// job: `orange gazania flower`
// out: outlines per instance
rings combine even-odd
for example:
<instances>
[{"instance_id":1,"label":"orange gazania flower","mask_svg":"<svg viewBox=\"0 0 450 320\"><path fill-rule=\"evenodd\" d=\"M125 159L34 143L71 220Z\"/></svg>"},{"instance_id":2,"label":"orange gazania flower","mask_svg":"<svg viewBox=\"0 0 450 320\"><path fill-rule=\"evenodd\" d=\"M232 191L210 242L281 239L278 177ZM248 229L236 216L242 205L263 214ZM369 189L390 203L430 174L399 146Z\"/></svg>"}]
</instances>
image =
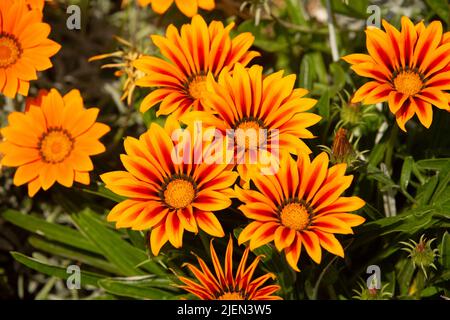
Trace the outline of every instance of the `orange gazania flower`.
<instances>
[{"instance_id":1,"label":"orange gazania flower","mask_svg":"<svg viewBox=\"0 0 450 320\"><path fill-rule=\"evenodd\" d=\"M294 89L296 75L289 75L284 78L282 71L263 77L263 67L255 65L248 69L237 63L232 73L225 71L220 74L218 82L212 76L208 77L208 86L211 91L203 93L202 104L207 106L212 110L204 111L193 111L184 115L180 120L191 125L197 121L201 121L205 126L214 126L225 134L231 129L238 133L240 128L244 135L256 131L256 141L258 145L252 146L249 141L245 139L245 155L241 156L236 151L237 161L237 169L243 181L249 181L259 166L260 159L255 159L254 152L257 148L266 150L271 154L284 149L294 154L299 151L308 154L312 152L302 139L310 139L314 137L307 128L319 122L321 117L313 113L305 112L313 107L317 101L313 99L304 97L309 92L301 88ZM260 132L266 136L259 136Z\"/></svg>"},{"instance_id":2,"label":"orange gazania flower","mask_svg":"<svg viewBox=\"0 0 450 320\"><path fill-rule=\"evenodd\" d=\"M359 75L374 79L364 85L355 92L352 102L363 102L367 104L372 104L387 101L391 112L395 114L396 120L400 128L405 131L405 123L416 114L423 125L428 128L432 124L433 105L441 109L450 110L448 100L444 91L450 89L450 33L443 34L442 22L434 21L426 28L422 21L415 26L408 17L402 17L401 22L403 28L399 31L387 22L383 21L384 31L374 28L366 30L368 54L352 54L342 58L352 65L352 69Z\"/></svg>"},{"instance_id":3,"label":"orange gazania flower","mask_svg":"<svg viewBox=\"0 0 450 320\"><path fill-rule=\"evenodd\" d=\"M281 288L277 285L263 285L270 279L275 279L275 275L269 273L252 280L255 271L260 261L261 257L257 257L250 266L246 266L249 253L249 248L245 249L235 275L233 273L233 242L230 236L225 256L224 269L222 268L211 239L210 246L211 256L215 272L215 276L211 271L206 264L201 258L197 257L201 270L189 263L186 264L189 269L198 280L197 282L185 277L178 277L185 284L181 288L195 295L203 300L281 300L281 298L272 294Z\"/></svg>"},{"instance_id":4,"label":"orange gazania flower","mask_svg":"<svg viewBox=\"0 0 450 320\"><path fill-rule=\"evenodd\" d=\"M139 140L130 137L125 140L125 149L127 154L121 155L121 160L127 171L121 171L106 173L101 176L108 189L128 199L115 206L108 215L108 221L115 221L117 228L131 228L135 230L144 230L151 229L150 244L153 254L157 255L164 244L168 241L176 248L181 248L184 230L195 233L200 229L213 236L223 237L224 233L220 223L213 212L228 208L231 204L232 186L237 177L236 173L229 170L226 164L209 164L196 158L200 154L206 154L209 145L196 135L191 139L186 139L176 145L171 139L172 135L180 130L180 124L170 116L166 121L164 129L153 123L148 131L140 136ZM181 149L183 156L179 155ZM187 154L190 159L185 158Z\"/></svg>"},{"instance_id":5,"label":"orange gazania flower","mask_svg":"<svg viewBox=\"0 0 450 320\"><path fill-rule=\"evenodd\" d=\"M215 0L175 0L175 2L179 10L185 15L189 17L192 17L197 14L199 8L210 11L215 8ZM151 3L152 10L159 14L164 14L169 8L173 4L174 0L142 0L138 0L139 5L143 7L147 6Z\"/></svg>"},{"instance_id":6,"label":"orange gazania flower","mask_svg":"<svg viewBox=\"0 0 450 320\"><path fill-rule=\"evenodd\" d=\"M4 166L18 167L14 177L14 184L18 186L28 183L28 192L30 197L34 196L42 187L46 191L56 182L68 187L72 186L74 181L84 184L89 184L90 180L89 173L94 167L89 157L104 152L105 148L98 140L109 131L109 126L96 122L99 108L84 109L82 98L78 90L73 90L63 97L56 89L52 89L47 95L42 97L42 103L38 106L31 104L28 112L24 113L16 112L11 113L8 118L9 126L2 129L2 134L6 140L0 143L0 153L5 154L1 162Z\"/></svg>"},{"instance_id":7,"label":"orange gazania flower","mask_svg":"<svg viewBox=\"0 0 450 320\"><path fill-rule=\"evenodd\" d=\"M297 266L301 251L303 245L310 257L318 264L321 260L321 247L334 254L343 257L345 252L333 234L352 234L351 227L358 226L366 220L358 215L347 213L359 209L365 205L364 201L357 197L341 197L341 195L351 184L353 176L345 176L346 164L338 164L328 169L329 161L327 153L322 153L311 162L308 155L300 155L296 163L288 154L284 153L281 159L280 171L276 174L271 176L258 175L254 179L254 183L258 191L235 188L238 199L244 203L239 208L247 218L254 220L242 232L239 237L240 244L249 240L251 250L273 241L280 252L284 250L288 262L294 270L299 271Z\"/></svg>"},{"instance_id":8,"label":"orange gazania flower","mask_svg":"<svg viewBox=\"0 0 450 320\"><path fill-rule=\"evenodd\" d=\"M42 15L39 10L28 10L26 3L22 0L2 0L0 3L0 15L2 22L0 25L0 91L5 95L13 99L17 93L27 96L29 88L29 81L38 79L36 72L48 69L53 66L49 58L57 53L61 46L48 38L50 31L50 27L48 24L41 22Z\"/></svg>"},{"instance_id":9,"label":"orange gazania flower","mask_svg":"<svg viewBox=\"0 0 450 320\"><path fill-rule=\"evenodd\" d=\"M192 109L197 110L203 109L199 101L206 88L205 82L207 73L212 73L215 77L225 68L232 68L237 61L246 66L254 57L259 56L258 52L248 51L253 42L254 38L250 33L243 33L232 39L229 34L234 25L233 23L224 28L222 22L214 21L208 27L203 18L197 15L192 19L192 23L184 25L181 29L181 36L177 29L172 25L167 28L166 37L156 35L152 36L153 41L168 61L153 56L145 56L134 62L136 67L147 75L138 81L137 85L145 87L158 87L143 100L140 111L144 112L161 102L157 116L173 114L177 117Z\"/></svg>"}]
</instances>

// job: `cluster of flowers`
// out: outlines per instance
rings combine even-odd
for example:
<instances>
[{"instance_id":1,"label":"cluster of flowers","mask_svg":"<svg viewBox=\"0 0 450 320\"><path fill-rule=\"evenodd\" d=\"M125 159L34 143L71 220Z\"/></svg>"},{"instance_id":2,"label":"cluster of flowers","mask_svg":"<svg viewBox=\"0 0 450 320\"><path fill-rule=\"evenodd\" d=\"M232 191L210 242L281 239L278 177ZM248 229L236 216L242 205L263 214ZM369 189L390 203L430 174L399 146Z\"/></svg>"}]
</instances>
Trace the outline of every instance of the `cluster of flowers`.
<instances>
[{"instance_id":1,"label":"cluster of flowers","mask_svg":"<svg viewBox=\"0 0 450 320\"><path fill-rule=\"evenodd\" d=\"M211 253L216 277L208 268L203 260L199 259L200 268L187 265L199 282L181 276L183 288L203 299L279 299L273 294L280 288L276 285L263 285L274 275L268 274L251 280L260 258L246 266L249 251L270 243L285 256L293 270L299 271L298 262L303 248L313 261L320 263L323 249L338 256L344 257L344 250L334 234L352 234L352 228L365 222L361 216L351 213L363 207L365 202L356 196L341 196L351 185L353 176L346 176L346 164L330 166L327 154L323 153L310 160L311 151L303 140L315 138L308 128L321 121L318 115L308 112L317 101L306 97L307 90L295 87L296 75L283 76L282 71L266 75L260 65L247 66L260 53L250 50L254 39L250 33L240 34L233 38L230 34L233 24L226 26L215 20L208 25L196 12L197 1L175 1L178 5L194 15L190 24L183 25L180 30L171 24L164 36L155 35L151 38L165 59L152 56L140 56L132 65L144 75L135 83L141 87L154 88L141 103L142 113L158 105L157 115L168 116L163 127L155 123L137 139L129 136L124 143L126 154L119 156L126 170L106 173L100 176L107 188L126 199L112 209L107 219L116 223L116 227L150 231L150 249L157 256L168 241L175 248L182 248L184 231L197 233L202 230L213 237L225 237L218 213L230 207L234 197L242 203L238 208L249 221L238 237L239 244L250 242L234 277L232 262L233 243L230 237L223 271L211 242ZM9 126L0 131L5 139L0 145L3 166L18 167L14 179L15 186L28 184L29 196L34 196L40 188L47 190L56 182L71 188L74 182L89 184L89 172L94 169L90 157L106 150L99 140L110 128L96 121L99 109L85 109L79 92L75 89L63 97L54 88L29 101L25 113L14 112L9 115ZM400 32L384 21L385 31L374 29L366 30L369 55L357 54L345 57L357 74L375 79L356 91L353 101L371 103L387 101L400 127L415 113L426 127L431 123L432 105L449 110L450 75L449 32L443 35L441 23L435 22L426 27L421 23L415 26L405 17ZM30 80L37 79L36 72L51 67L50 59L61 47L47 38L51 27L42 22L42 8L31 7L23 0L4 0L0 5L1 24L0 43L0 89L5 96L27 95ZM270 175L259 174L258 164L207 163L175 160L173 149L182 150L184 155L209 153L214 141L200 138L182 140L176 145L172 138L173 132L181 130L193 131L198 121L219 131L257 129L278 130L279 170ZM152 0L153 7L164 11L173 2ZM198 0L198 6L211 9L214 2Z\"/></svg>"}]
</instances>

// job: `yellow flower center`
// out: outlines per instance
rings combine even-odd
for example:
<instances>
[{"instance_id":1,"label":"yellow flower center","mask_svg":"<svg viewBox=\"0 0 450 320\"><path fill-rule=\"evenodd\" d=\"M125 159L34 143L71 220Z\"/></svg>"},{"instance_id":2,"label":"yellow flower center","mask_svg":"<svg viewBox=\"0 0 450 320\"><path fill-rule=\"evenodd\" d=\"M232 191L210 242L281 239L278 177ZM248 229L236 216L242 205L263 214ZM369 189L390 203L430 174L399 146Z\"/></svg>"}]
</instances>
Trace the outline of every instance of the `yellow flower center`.
<instances>
[{"instance_id":1,"label":"yellow flower center","mask_svg":"<svg viewBox=\"0 0 450 320\"><path fill-rule=\"evenodd\" d=\"M191 204L195 198L196 192L195 188L192 182L184 179L175 179L167 184L163 193L163 198L165 202L168 206L172 208L179 209L184 208Z\"/></svg>"},{"instance_id":2,"label":"yellow flower center","mask_svg":"<svg viewBox=\"0 0 450 320\"><path fill-rule=\"evenodd\" d=\"M292 202L284 206L280 213L281 223L285 226L291 229L299 231L303 230L309 225L310 221L310 214L307 208L303 204L296 202Z\"/></svg>"},{"instance_id":3,"label":"yellow flower center","mask_svg":"<svg viewBox=\"0 0 450 320\"><path fill-rule=\"evenodd\" d=\"M260 130L264 128L261 122L257 120L249 119L244 119L236 126L236 130L242 130L242 137L239 137L240 132L236 132L236 139L238 143L243 143L239 141L245 140L245 149L257 149L260 143L260 134L261 134ZM264 136L265 140L268 138ZM265 141L261 141L262 144Z\"/></svg>"},{"instance_id":4,"label":"yellow flower center","mask_svg":"<svg viewBox=\"0 0 450 320\"><path fill-rule=\"evenodd\" d=\"M41 137L39 144L40 153L42 157L43 161L54 164L62 162L68 157L73 149L74 145L74 140L68 132L63 129L58 128L54 129L51 129Z\"/></svg>"},{"instance_id":5,"label":"yellow flower center","mask_svg":"<svg viewBox=\"0 0 450 320\"><path fill-rule=\"evenodd\" d=\"M239 292L226 292L217 298L217 300L245 300L241 295Z\"/></svg>"},{"instance_id":6,"label":"yellow flower center","mask_svg":"<svg viewBox=\"0 0 450 320\"><path fill-rule=\"evenodd\" d=\"M189 82L188 87L188 91L190 96L195 99L200 99L205 91L207 90L206 77L207 76L200 75L196 76Z\"/></svg>"},{"instance_id":7,"label":"yellow flower center","mask_svg":"<svg viewBox=\"0 0 450 320\"><path fill-rule=\"evenodd\" d=\"M394 79L393 82L396 90L399 92L409 96L413 96L421 91L424 83L423 83L422 79L419 74L413 71L403 71L398 73Z\"/></svg>"},{"instance_id":8,"label":"yellow flower center","mask_svg":"<svg viewBox=\"0 0 450 320\"><path fill-rule=\"evenodd\" d=\"M14 64L20 57L22 53L21 47L19 43L14 36L8 34L0 34L0 68L6 68Z\"/></svg>"}]
</instances>

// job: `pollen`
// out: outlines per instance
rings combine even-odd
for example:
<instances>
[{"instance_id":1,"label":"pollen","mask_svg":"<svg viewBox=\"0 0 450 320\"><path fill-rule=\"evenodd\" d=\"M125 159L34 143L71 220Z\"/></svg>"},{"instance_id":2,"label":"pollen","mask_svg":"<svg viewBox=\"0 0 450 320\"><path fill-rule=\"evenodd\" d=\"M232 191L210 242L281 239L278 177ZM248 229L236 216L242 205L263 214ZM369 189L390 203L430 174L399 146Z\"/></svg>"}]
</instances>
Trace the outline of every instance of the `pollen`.
<instances>
[{"instance_id":1,"label":"pollen","mask_svg":"<svg viewBox=\"0 0 450 320\"><path fill-rule=\"evenodd\" d=\"M217 298L217 300L245 300L239 292L226 292Z\"/></svg>"},{"instance_id":2,"label":"pollen","mask_svg":"<svg viewBox=\"0 0 450 320\"><path fill-rule=\"evenodd\" d=\"M206 76L202 75L198 75L200 76L195 76L188 84L188 91L190 96L195 99L200 99L205 91L207 90L206 80Z\"/></svg>"},{"instance_id":3,"label":"pollen","mask_svg":"<svg viewBox=\"0 0 450 320\"><path fill-rule=\"evenodd\" d=\"M44 162L55 164L63 162L67 158L68 158L72 151L74 146L74 141L70 134L66 130L57 128L55 129L51 129L42 136L39 143L39 147L40 153Z\"/></svg>"},{"instance_id":4,"label":"pollen","mask_svg":"<svg viewBox=\"0 0 450 320\"><path fill-rule=\"evenodd\" d=\"M163 193L163 197L166 204L170 207L175 209L179 209L184 208L191 204L195 197L196 191L194 185L190 181L183 179L176 179L168 183Z\"/></svg>"},{"instance_id":5,"label":"pollen","mask_svg":"<svg viewBox=\"0 0 450 320\"><path fill-rule=\"evenodd\" d=\"M421 91L424 84L419 74L413 71L403 71L398 73L394 79L393 82L396 90L401 93L409 96L413 96Z\"/></svg>"},{"instance_id":6,"label":"pollen","mask_svg":"<svg viewBox=\"0 0 450 320\"><path fill-rule=\"evenodd\" d=\"M310 214L306 206L300 203L296 202L292 202L284 206L280 213L281 223L285 226L291 229L299 231L306 229L310 222Z\"/></svg>"},{"instance_id":7,"label":"pollen","mask_svg":"<svg viewBox=\"0 0 450 320\"><path fill-rule=\"evenodd\" d=\"M0 36L0 68L6 68L16 63L20 57L22 53L21 47L19 43L15 37L11 35L2 33Z\"/></svg>"},{"instance_id":8,"label":"pollen","mask_svg":"<svg viewBox=\"0 0 450 320\"><path fill-rule=\"evenodd\" d=\"M243 145L245 142L245 150L253 149L257 149L259 147L263 147L259 144L263 144L268 139L264 135L264 128L261 122L257 120L249 119L242 119L236 126L236 139L238 145ZM259 141L263 139L265 141Z\"/></svg>"}]
</instances>

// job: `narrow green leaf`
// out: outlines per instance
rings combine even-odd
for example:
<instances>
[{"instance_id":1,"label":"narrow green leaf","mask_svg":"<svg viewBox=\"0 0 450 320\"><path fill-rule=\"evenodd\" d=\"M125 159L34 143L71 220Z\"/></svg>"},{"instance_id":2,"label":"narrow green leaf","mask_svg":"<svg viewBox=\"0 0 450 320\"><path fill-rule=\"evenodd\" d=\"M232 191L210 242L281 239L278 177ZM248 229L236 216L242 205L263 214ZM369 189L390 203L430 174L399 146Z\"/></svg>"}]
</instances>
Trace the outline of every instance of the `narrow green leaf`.
<instances>
[{"instance_id":1,"label":"narrow green leaf","mask_svg":"<svg viewBox=\"0 0 450 320\"><path fill-rule=\"evenodd\" d=\"M400 187L405 190L406 190L407 187L409 183L411 176L412 168L414 161L412 157L410 156L409 156L405 158L405 159L402 167L400 179Z\"/></svg>"},{"instance_id":2,"label":"narrow green leaf","mask_svg":"<svg viewBox=\"0 0 450 320\"><path fill-rule=\"evenodd\" d=\"M110 279L104 279L99 281L99 286L108 292L119 296L132 298L137 299L152 299L163 300L172 299L175 297L174 294L160 289L154 288L146 288L138 286L128 283L125 281Z\"/></svg>"},{"instance_id":3,"label":"narrow green leaf","mask_svg":"<svg viewBox=\"0 0 450 320\"><path fill-rule=\"evenodd\" d=\"M311 58L309 54L305 54L301 62L299 78L299 83L300 87L304 88L310 91L312 90L312 86L314 77L314 67L312 63Z\"/></svg>"},{"instance_id":4,"label":"narrow green leaf","mask_svg":"<svg viewBox=\"0 0 450 320\"><path fill-rule=\"evenodd\" d=\"M59 245L55 243L44 240L37 237L30 237L28 240L33 247L40 250L47 252L54 255L66 258L86 264L100 269L114 274L120 274L119 270L113 265L109 262L99 258L70 249L64 246Z\"/></svg>"},{"instance_id":5,"label":"narrow green leaf","mask_svg":"<svg viewBox=\"0 0 450 320\"><path fill-rule=\"evenodd\" d=\"M330 99L329 92L330 91L326 90L321 97L318 102L317 105L319 115L324 119L322 120L329 120L330 118Z\"/></svg>"},{"instance_id":6,"label":"narrow green leaf","mask_svg":"<svg viewBox=\"0 0 450 320\"><path fill-rule=\"evenodd\" d=\"M14 210L7 209L3 214L3 218L11 223L24 229L45 237L48 239L69 245L73 247L85 250L95 253L100 253L99 249L88 240L78 231L72 228L48 222L42 219L30 215L26 215Z\"/></svg>"},{"instance_id":7,"label":"narrow green leaf","mask_svg":"<svg viewBox=\"0 0 450 320\"><path fill-rule=\"evenodd\" d=\"M439 159L428 159L417 161L417 165L420 169L427 170L431 170L438 171L442 170L450 164L450 158L441 158Z\"/></svg>"},{"instance_id":8,"label":"narrow green leaf","mask_svg":"<svg viewBox=\"0 0 450 320\"><path fill-rule=\"evenodd\" d=\"M86 188L82 189L83 192L91 194L117 202L117 203L122 201L126 198L120 196L105 188L104 184L99 184L97 190L88 189Z\"/></svg>"},{"instance_id":9,"label":"narrow green leaf","mask_svg":"<svg viewBox=\"0 0 450 320\"><path fill-rule=\"evenodd\" d=\"M118 268L123 275L131 276L144 274L144 272L136 266L144 261L149 259L145 252L138 249L124 239L122 239L119 233L109 229L96 219L89 210L85 210L72 217L77 226L83 234L98 246L104 256ZM165 274L161 267L155 262L150 261L142 266L149 271L156 274Z\"/></svg>"},{"instance_id":10,"label":"narrow green leaf","mask_svg":"<svg viewBox=\"0 0 450 320\"><path fill-rule=\"evenodd\" d=\"M15 260L28 267L32 269L50 276L54 276L62 279L66 279L73 274L67 273L66 268L58 266L51 265L34 258L28 257L18 252L11 252L11 254ZM98 287L98 281L104 277L94 273L81 271L80 276L80 282L82 286L90 285Z\"/></svg>"},{"instance_id":11,"label":"narrow green leaf","mask_svg":"<svg viewBox=\"0 0 450 320\"><path fill-rule=\"evenodd\" d=\"M440 262L444 270L450 270L450 236L448 232L445 232L442 239L440 251Z\"/></svg>"}]
</instances>

